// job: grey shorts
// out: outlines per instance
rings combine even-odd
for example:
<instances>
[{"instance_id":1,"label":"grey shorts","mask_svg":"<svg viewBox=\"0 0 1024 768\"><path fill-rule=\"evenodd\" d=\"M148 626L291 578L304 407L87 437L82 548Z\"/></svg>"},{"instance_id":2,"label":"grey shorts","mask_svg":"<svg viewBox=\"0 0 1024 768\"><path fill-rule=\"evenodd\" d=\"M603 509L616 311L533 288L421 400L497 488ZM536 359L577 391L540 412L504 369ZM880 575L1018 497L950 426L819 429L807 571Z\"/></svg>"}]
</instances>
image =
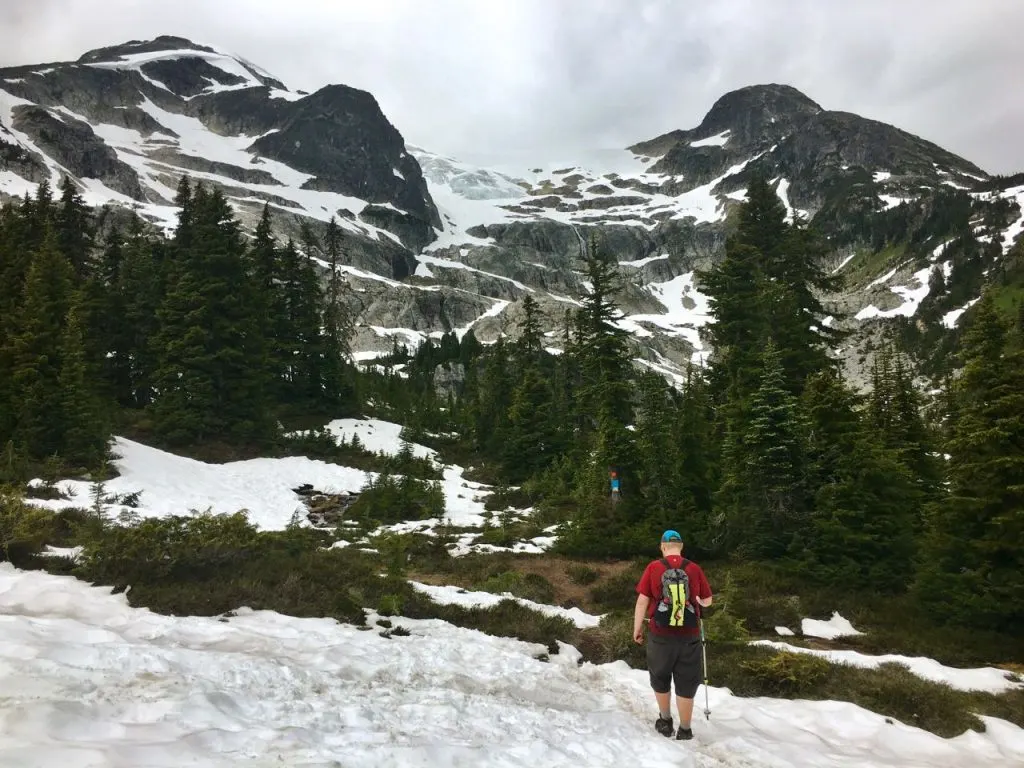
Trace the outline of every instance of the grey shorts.
<instances>
[{"instance_id":1,"label":"grey shorts","mask_svg":"<svg viewBox=\"0 0 1024 768\"><path fill-rule=\"evenodd\" d=\"M678 637L659 636L652 633L647 636L646 653L651 687L657 693L669 693L674 679L676 695L685 698L693 698L703 678L701 643L699 637L688 636Z\"/></svg>"}]
</instances>

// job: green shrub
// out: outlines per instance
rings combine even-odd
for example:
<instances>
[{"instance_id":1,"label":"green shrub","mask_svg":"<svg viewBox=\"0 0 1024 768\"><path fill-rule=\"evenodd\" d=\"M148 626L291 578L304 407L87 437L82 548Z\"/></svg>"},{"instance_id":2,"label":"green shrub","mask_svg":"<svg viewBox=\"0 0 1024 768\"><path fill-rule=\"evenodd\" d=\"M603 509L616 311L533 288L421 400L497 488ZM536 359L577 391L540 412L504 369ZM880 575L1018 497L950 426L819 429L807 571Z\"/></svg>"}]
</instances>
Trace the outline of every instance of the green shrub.
<instances>
[{"instance_id":1,"label":"green shrub","mask_svg":"<svg viewBox=\"0 0 1024 768\"><path fill-rule=\"evenodd\" d=\"M633 618L631 613L623 612L614 612L604 616L598 626L581 631L577 647L584 660L597 664L609 663L620 660L626 661L633 668L646 668L646 658L645 647L634 642L632 631Z\"/></svg>"},{"instance_id":2,"label":"green shrub","mask_svg":"<svg viewBox=\"0 0 1024 768\"><path fill-rule=\"evenodd\" d=\"M636 586L643 572L643 566L634 566L634 567L613 576L592 588L590 594L592 602L603 610L630 609L635 605L637 597Z\"/></svg>"},{"instance_id":3,"label":"green shrub","mask_svg":"<svg viewBox=\"0 0 1024 768\"><path fill-rule=\"evenodd\" d=\"M443 517L445 512L444 494L440 484L433 481L422 480L407 475L397 476L385 472L370 480L361 491L358 499L349 510L350 516L383 524Z\"/></svg>"},{"instance_id":4,"label":"green shrub","mask_svg":"<svg viewBox=\"0 0 1024 768\"><path fill-rule=\"evenodd\" d=\"M368 451L355 436L352 441L339 441L323 427L280 438L273 455L282 456L304 456L344 466L352 467L365 471L403 475L408 475L421 480L439 480L443 478L442 472L432 460L415 456L410 445L404 444L397 455Z\"/></svg>"},{"instance_id":5,"label":"green shrub","mask_svg":"<svg viewBox=\"0 0 1024 768\"><path fill-rule=\"evenodd\" d=\"M458 605L443 605L435 603L421 593L415 593L413 598L404 605L404 616L414 619L439 619L461 627L475 629L494 636L516 638L527 642L545 644L550 654L558 653L557 641L572 643L577 639L578 631L572 622L559 616L547 616L511 600L503 600L495 606L486 608L468 608Z\"/></svg>"},{"instance_id":6,"label":"green shrub","mask_svg":"<svg viewBox=\"0 0 1024 768\"><path fill-rule=\"evenodd\" d=\"M0 489L0 557L17 565L24 562L43 549L45 544L53 538L56 529L55 516L51 511L25 503L12 489Z\"/></svg>"},{"instance_id":7,"label":"green shrub","mask_svg":"<svg viewBox=\"0 0 1024 768\"><path fill-rule=\"evenodd\" d=\"M600 577L600 573L595 569L585 565L574 563L567 567L566 572L569 579L573 584L584 586L590 585L596 582Z\"/></svg>"},{"instance_id":8,"label":"green shrub","mask_svg":"<svg viewBox=\"0 0 1024 768\"><path fill-rule=\"evenodd\" d=\"M397 616L401 614L404 601L400 595L390 594L381 596L377 609L380 616Z\"/></svg>"},{"instance_id":9,"label":"green shrub","mask_svg":"<svg viewBox=\"0 0 1024 768\"><path fill-rule=\"evenodd\" d=\"M808 691L814 691L829 674L830 662L813 655L794 652L782 651L766 658L755 659L743 662L743 668L753 679L758 686L769 695L796 696Z\"/></svg>"},{"instance_id":10,"label":"green shrub","mask_svg":"<svg viewBox=\"0 0 1024 768\"><path fill-rule=\"evenodd\" d=\"M295 616L327 616L359 625L366 623L362 607L376 605L383 594L401 594L412 590L405 582L380 577L376 562L358 552L325 548L324 533L300 527L278 532L258 532L241 512L235 515L202 515L145 520L128 527L111 526L88 545L75 574L92 582L122 589L130 585L129 603L172 615L217 615L242 606L272 610Z\"/></svg>"},{"instance_id":11,"label":"green shrub","mask_svg":"<svg viewBox=\"0 0 1024 768\"><path fill-rule=\"evenodd\" d=\"M556 590L549 580L539 574L531 573L522 573L515 571L506 571L491 576L480 585L479 589L496 594L510 593L515 596L539 603L554 603Z\"/></svg>"}]
</instances>

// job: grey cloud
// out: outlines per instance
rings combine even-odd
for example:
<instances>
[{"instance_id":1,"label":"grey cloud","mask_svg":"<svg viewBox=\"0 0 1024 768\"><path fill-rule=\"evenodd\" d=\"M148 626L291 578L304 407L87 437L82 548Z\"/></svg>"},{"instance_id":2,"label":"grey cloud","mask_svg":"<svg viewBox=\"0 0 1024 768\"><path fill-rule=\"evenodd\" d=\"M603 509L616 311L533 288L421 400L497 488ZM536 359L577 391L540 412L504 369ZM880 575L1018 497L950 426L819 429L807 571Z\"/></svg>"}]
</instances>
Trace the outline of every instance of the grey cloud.
<instances>
[{"instance_id":1,"label":"grey cloud","mask_svg":"<svg viewBox=\"0 0 1024 768\"><path fill-rule=\"evenodd\" d=\"M180 0L173 4L117 0L4 0L0 5L0 65L76 58L88 48L172 33L227 49L259 63L291 86L311 90L334 81L370 90L408 141L454 155L536 154L538 160L579 148L622 147L669 130L695 126L717 97L730 89L763 82L791 83L824 106L890 122L961 154L994 173L1024 170L1024 103L1017 96L1024 84L1024 48L1017 39L1024 26L1024 3L1006 0L967 4L958 0L860 0L854 4L824 0L719 0L713 3L686 3L673 0L437 0L428 4L412 0L355 4L323 0L283 3L278 0Z\"/></svg>"}]
</instances>

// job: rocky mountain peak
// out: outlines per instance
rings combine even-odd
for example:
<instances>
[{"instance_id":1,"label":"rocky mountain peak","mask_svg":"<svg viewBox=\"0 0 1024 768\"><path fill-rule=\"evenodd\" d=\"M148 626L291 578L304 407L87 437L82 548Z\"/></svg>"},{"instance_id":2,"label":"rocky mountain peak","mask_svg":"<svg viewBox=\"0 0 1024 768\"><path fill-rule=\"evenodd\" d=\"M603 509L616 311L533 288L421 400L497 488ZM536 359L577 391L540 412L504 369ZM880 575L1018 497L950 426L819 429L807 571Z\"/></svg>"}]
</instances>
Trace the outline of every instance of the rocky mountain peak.
<instances>
[{"instance_id":1,"label":"rocky mountain peak","mask_svg":"<svg viewBox=\"0 0 1024 768\"><path fill-rule=\"evenodd\" d=\"M79 58L78 62L83 64L115 61L122 60L129 56L145 53L164 53L184 51L191 51L207 53L219 53L215 48L198 44L186 38L169 35L163 35L150 40L134 40L112 46L108 46L88 51Z\"/></svg>"},{"instance_id":2,"label":"rocky mountain peak","mask_svg":"<svg viewBox=\"0 0 1024 768\"><path fill-rule=\"evenodd\" d=\"M747 143L759 139L774 138L788 131L807 118L823 111L821 106L792 86L776 84L762 84L749 86L726 93L715 102L696 131L699 139L701 134L711 135L728 130L732 138Z\"/></svg>"},{"instance_id":3,"label":"rocky mountain peak","mask_svg":"<svg viewBox=\"0 0 1024 768\"><path fill-rule=\"evenodd\" d=\"M185 38L173 36L161 36L149 41L133 41L88 52L78 59L79 64L99 68L130 71L137 70L146 78L183 98L191 98L230 90L263 87L285 91L285 87L281 81L244 59L205 45L195 43Z\"/></svg>"}]
</instances>

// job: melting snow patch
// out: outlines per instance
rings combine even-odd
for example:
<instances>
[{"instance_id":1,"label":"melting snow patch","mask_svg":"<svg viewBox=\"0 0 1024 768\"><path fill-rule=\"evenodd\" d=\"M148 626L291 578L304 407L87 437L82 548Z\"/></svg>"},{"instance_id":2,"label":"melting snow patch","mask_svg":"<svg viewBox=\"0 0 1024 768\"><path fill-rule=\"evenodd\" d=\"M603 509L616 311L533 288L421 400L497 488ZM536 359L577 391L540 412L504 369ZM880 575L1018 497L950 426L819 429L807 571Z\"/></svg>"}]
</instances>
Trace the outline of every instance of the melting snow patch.
<instances>
[{"instance_id":1,"label":"melting snow patch","mask_svg":"<svg viewBox=\"0 0 1024 768\"><path fill-rule=\"evenodd\" d=\"M832 640L840 637L862 635L863 633L855 629L849 621L841 616L838 612L834 612L828 621L804 618L801 625L802 635Z\"/></svg>"},{"instance_id":2,"label":"melting snow patch","mask_svg":"<svg viewBox=\"0 0 1024 768\"><path fill-rule=\"evenodd\" d=\"M467 591L455 586L436 586L414 582L409 583L416 589L426 594L434 601L441 604L454 604L469 608L484 607L493 607L505 600L511 600L546 615L569 619L579 628L583 629L598 626L602 617L588 614L577 608L569 609L537 603L523 598L519 598L507 593L497 594L479 591Z\"/></svg>"},{"instance_id":3,"label":"melting snow patch","mask_svg":"<svg viewBox=\"0 0 1024 768\"><path fill-rule=\"evenodd\" d=\"M704 139L691 142L689 146L693 148L707 146L723 146L728 142L729 138L730 130L726 130L716 135Z\"/></svg>"},{"instance_id":4,"label":"melting snow patch","mask_svg":"<svg viewBox=\"0 0 1024 768\"><path fill-rule=\"evenodd\" d=\"M958 321L965 312L979 300L979 297L971 300L963 307L951 311L945 314L942 319L942 323L947 329L951 329L955 328Z\"/></svg>"},{"instance_id":5,"label":"melting snow patch","mask_svg":"<svg viewBox=\"0 0 1024 768\"><path fill-rule=\"evenodd\" d=\"M283 530L289 523L293 514L304 510L301 500L292 490L306 482L327 493L358 492L371 474L359 470L301 457L263 458L220 464L211 464L176 455L121 437L115 437L114 451L119 457L113 462L120 474L105 484L106 493L113 495L140 492L137 512L142 518L186 515L191 509L229 515L246 509L253 524L264 530ZM73 494L71 499L25 499L28 503L53 509L88 506L91 492L91 485L86 481L64 480L57 484L59 489Z\"/></svg>"},{"instance_id":6,"label":"melting snow patch","mask_svg":"<svg viewBox=\"0 0 1024 768\"><path fill-rule=\"evenodd\" d=\"M891 172L883 171L876 171L873 175L874 182L879 183L891 178L892 175Z\"/></svg>"},{"instance_id":7,"label":"melting snow patch","mask_svg":"<svg viewBox=\"0 0 1024 768\"><path fill-rule=\"evenodd\" d=\"M795 634L792 630L787 627L783 626L776 626L775 629L776 633L781 636L794 636Z\"/></svg>"},{"instance_id":8,"label":"melting snow patch","mask_svg":"<svg viewBox=\"0 0 1024 768\"><path fill-rule=\"evenodd\" d=\"M929 277L934 267L930 266L917 272L913 276L917 284L917 287L897 286L889 289L903 298L904 302L901 306L891 310L880 310L871 304L858 312L855 316L855 320L863 320L878 317L893 317L897 316L912 317L916 312L921 303L928 294L929 290ZM875 281L871 285L886 281L894 275L895 271Z\"/></svg>"},{"instance_id":9,"label":"melting snow patch","mask_svg":"<svg viewBox=\"0 0 1024 768\"><path fill-rule=\"evenodd\" d=\"M643 761L674 766L784 766L796 768L893 768L910 765L926 768L1010 766L1024 761L1024 731L1004 721L984 717L985 731L946 739L843 702L734 697L724 688L706 688L713 717L694 721L695 740L683 747L653 733L653 701L646 672L620 662L598 665L583 662L577 649L564 644L545 662L546 646L491 636L438 621L391 617L411 634L389 636L323 618L299 618L242 608L232 617L171 617L128 606L127 597L65 576L20 571L0 563L0 688L0 765L12 766L113 768L123 766L227 768L244 764L306 766L501 766L505 768L609 768Z\"/></svg>"},{"instance_id":10,"label":"melting snow patch","mask_svg":"<svg viewBox=\"0 0 1024 768\"><path fill-rule=\"evenodd\" d=\"M781 650L818 656L834 663L846 664L862 668L876 668L884 664L893 663L905 665L917 676L936 682L946 684L961 691L983 691L997 693L1024 688L1024 683L1011 681L1007 670L990 667L964 669L945 666L932 659L923 657L910 657L896 654L870 655L850 650L826 650L810 649L776 641L762 640L752 642L753 645L770 646Z\"/></svg>"},{"instance_id":11,"label":"melting snow patch","mask_svg":"<svg viewBox=\"0 0 1024 768\"><path fill-rule=\"evenodd\" d=\"M619 261L618 264L622 266L627 266L639 268L656 261L669 259L669 254L665 253L660 255L653 256L631 261Z\"/></svg>"}]
</instances>

